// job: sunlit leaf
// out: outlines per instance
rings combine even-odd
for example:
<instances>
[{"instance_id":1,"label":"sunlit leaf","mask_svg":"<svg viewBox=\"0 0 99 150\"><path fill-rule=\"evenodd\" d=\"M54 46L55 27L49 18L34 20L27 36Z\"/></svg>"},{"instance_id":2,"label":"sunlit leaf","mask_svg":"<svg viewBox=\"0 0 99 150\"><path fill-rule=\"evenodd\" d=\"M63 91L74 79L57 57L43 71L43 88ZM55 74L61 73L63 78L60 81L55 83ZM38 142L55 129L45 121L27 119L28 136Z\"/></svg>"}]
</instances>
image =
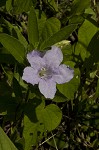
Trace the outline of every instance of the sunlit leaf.
<instances>
[{"instance_id":1,"label":"sunlit leaf","mask_svg":"<svg viewBox=\"0 0 99 150\"><path fill-rule=\"evenodd\" d=\"M0 126L0 149L3 150L18 150L11 141L2 129Z\"/></svg>"},{"instance_id":2,"label":"sunlit leaf","mask_svg":"<svg viewBox=\"0 0 99 150\"><path fill-rule=\"evenodd\" d=\"M89 21L87 20L86 19L80 28L78 32L78 41L76 46L75 47L75 54L78 55L80 54L82 59L85 60L86 57L87 59L90 55L89 51L87 51L88 46L93 36L94 36L98 29L96 26Z\"/></svg>"},{"instance_id":3,"label":"sunlit leaf","mask_svg":"<svg viewBox=\"0 0 99 150\"><path fill-rule=\"evenodd\" d=\"M42 134L44 131L44 127L42 123L41 123L39 119L38 121L37 114L35 113L40 113L43 108L44 108L44 104L41 100L37 99L34 99L32 103L31 102L24 106L24 114L25 112L24 121L24 126L23 135L25 139L25 149L23 150L31 149L31 147L36 145L38 141L42 138Z\"/></svg>"},{"instance_id":4,"label":"sunlit leaf","mask_svg":"<svg viewBox=\"0 0 99 150\"><path fill-rule=\"evenodd\" d=\"M49 131L51 131L57 127L60 123L62 118L62 113L58 106L54 105L55 104L51 104L47 106L41 111L42 123L44 124L44 128Z\"/></svg>"},{"instance_id":5,"label":"sunlit leaf","mask_svg":"<svg viewBox=\"0 0 99 150\"><path fill-rule=\"evenodd\" d=\"M24 150L31 149L33 145L34 146L35 146L43 136L42 135L44 131L44 127L42 123L41 125L40 122L35 123L31 122L31 120L26 116L24 116L24 126L23 135L25 139L25 146Z\"/></svg>"}]
</instances>

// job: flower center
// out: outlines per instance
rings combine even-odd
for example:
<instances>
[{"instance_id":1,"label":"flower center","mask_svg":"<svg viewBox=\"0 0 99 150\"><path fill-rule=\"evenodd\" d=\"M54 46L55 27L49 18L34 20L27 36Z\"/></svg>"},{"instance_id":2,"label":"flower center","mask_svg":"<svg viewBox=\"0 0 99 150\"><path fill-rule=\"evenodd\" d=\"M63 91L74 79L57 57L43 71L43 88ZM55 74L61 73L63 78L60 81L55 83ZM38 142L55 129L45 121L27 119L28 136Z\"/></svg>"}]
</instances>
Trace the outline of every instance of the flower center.
<instances>
[{"instance_id":1,"label":"flower center","mask_svg":"<svg viewBox=\"0 0 99 150\"><path fill-rule=\"evenodd\" d=\"M38 73L40 78L47 78L48 79L52 77L52 72L50 68L42 67Z\"/></svg>"},{"instance_id":2,"label":"flower center","mask_svg":"<svg viewBox=\"0 0 99 150\"><path fill-rule=\"evenodd\" d=\"M45 69L43 66L39 72L39 76L41 77L44 77L47 73L46 67Z\"/></svg>"}]
</instances>

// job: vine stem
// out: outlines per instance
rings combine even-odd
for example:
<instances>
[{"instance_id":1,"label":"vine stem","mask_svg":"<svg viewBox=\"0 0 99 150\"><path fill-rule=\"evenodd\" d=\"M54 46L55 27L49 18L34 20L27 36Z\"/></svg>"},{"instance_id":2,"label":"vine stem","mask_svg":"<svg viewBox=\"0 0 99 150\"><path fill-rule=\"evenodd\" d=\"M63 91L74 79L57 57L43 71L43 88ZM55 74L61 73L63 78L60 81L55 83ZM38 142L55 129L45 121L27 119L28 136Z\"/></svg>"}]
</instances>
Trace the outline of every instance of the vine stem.
<instances>
[{"instance_id":1,"label":"vine stem","mask_svg":"<svg viewBox=\"0 0 99 150\"><path fill-rule=\"evenodd\" d=\"M47 142L48 141L56 135L55 133L54 135L53 135L40 144L38 145L40 146Z\"/></svg>"},{"instance_id":2,"label":"vine stem","mask_svg":"<svg viewBox=\"0 0 99 150\"><path fill-rule=\"evenodd\" d=\"M55 146L56 150L58 150L58 149L54 136L52 132L51 131L52 136Z\"/></svg>"}]
</instances>

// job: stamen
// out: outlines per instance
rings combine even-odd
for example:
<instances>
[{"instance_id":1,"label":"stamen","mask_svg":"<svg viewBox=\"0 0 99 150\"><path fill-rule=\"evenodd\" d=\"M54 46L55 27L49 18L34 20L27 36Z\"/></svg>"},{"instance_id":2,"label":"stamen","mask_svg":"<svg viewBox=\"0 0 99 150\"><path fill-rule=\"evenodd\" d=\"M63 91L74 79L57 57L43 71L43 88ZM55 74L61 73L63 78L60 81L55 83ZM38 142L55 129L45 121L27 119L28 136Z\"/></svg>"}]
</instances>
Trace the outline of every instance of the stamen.
<instances>
[{"instance_id":1,"label":"stamen","mask_svg":"<svg viewBox=\"0 0 99 150\"><path fill-rule=\"evenodd\" d=\"M40 78L47 78L48 79L52 77L52 73L51 69L46 67L47 68L43 67L42 67L38 73Z\"/></svg>"},{"instance_id":2,"label":"stamen","mask_svg":"<svg viewBox=\"0 0 99 150\"><path fill-rule=\"evenodd\" d=\"M43 66L39 72L39 76L41 77L44 77L47 73L46 67L45 69Z\"/></svg>"}]
</instances>

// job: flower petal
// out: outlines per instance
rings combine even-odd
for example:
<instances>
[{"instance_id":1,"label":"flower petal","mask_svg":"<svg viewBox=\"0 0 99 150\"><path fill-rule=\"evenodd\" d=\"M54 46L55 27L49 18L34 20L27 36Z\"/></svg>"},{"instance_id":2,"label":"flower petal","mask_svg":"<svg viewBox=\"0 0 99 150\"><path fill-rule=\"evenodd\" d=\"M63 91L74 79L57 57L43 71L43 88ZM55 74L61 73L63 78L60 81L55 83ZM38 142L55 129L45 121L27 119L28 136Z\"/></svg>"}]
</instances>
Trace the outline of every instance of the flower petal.
<instances>
[{"instance_id":1,"label":"flower petal","mask_svg":"<svg viewBox=\"0 0 99 150\"><path fill-rule=\"evenodd\" d=\"M53 99L55 95L56 91L56 85L55 81L54 83L52 79L48 79L48 80L41 79L39 83L39 89L42 94L47 98Z\"/></svg>"},{"instance_id":2,"label":"flower petal","mask_svg":"<svg viewBox=\"0 0 99 150\"><path fill-rule=\"evenodd\" d=\"M48 66L55 66L55 67L59 66L63 59L63 55L60 48L56 47L57 46L52 46L52 49L47 51L44 56L43 58L44 58Z\"/></svg>"},{"instance_id":3,"label":"flower petal","mask_svg":"<svg viewBox=\"0 0 99 150\"><path fill-rule=\"evenodd\" d=\"M29 62L34 69L37 68L35 69L40 69L41 67L45 66L45 64L44 59L40 56L44 56L42 55L44 54L38 51L33 50L33 51L27 54L27 58Z\"/></svg>"},{"instance_id":4,"label":"flower petal","mask_svg":"<svg viewBox=\"0 0 99 150\"><path fill-rule=\"evenodd\" d=\"M28 83L31 83L32 85L39 84L37 83L41 80L40 79L37 73L39 72L31 67L26 67L24 70L22 78L24 80Z\"/></svg>"},{"instance_id":5,"label":"flower petal","mask_svg":"<svg viewBox=\"0 0 99 150\"><path fill-rule=\"evenodd\" d=\"M59 66L56 70L56 71L53 75L53 80L59 84L62 84L68 82L73 78L74 74L74 70L70 69L70 68L63 64Z\"/></svg>"},{"instance_id":6,"label":"flower petal","mask_svg":"<svg viewBox=\"0 0 99 150\"><path fill-rule=\"evenodd\" d=\"M32 51L27 54L27 59L30 59L32 57L37 57L35 56L43 57L43 53L39 51L35 50Z\"/></svg>"}]
</instances>

